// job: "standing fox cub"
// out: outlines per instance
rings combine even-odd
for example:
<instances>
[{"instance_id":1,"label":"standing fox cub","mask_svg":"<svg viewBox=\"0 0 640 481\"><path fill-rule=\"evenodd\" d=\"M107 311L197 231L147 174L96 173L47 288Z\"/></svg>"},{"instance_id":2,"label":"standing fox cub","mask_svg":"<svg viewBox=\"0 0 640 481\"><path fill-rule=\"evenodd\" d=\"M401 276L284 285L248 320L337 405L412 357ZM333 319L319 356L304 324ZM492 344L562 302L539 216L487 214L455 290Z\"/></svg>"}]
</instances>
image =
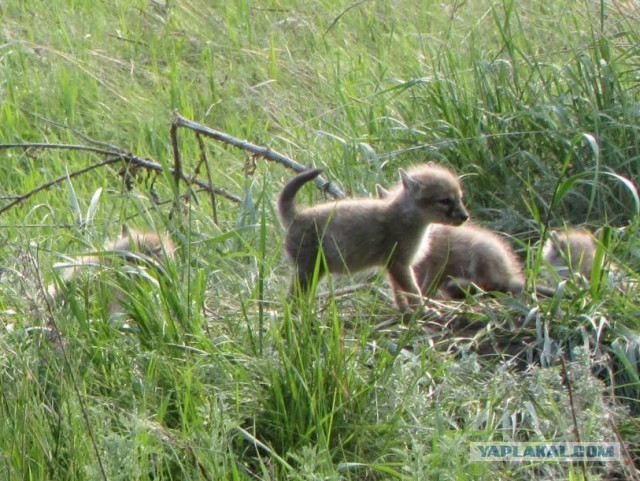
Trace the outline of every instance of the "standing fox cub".
<instances>
[{"instance_id":1,"label":"standing fox cub","mask_svg":"<svg viewBox=\"0 0 640 481\"><path fill-rule=\"evenodd\" d=\"M319 256L319 274L355 272L377 266L386 266L397 305L402 310L407 309L406 294L411 295L409 302L415 306L420 292L411 272L411 263L426 228L432 222L460 225L467 220L468 214L462 202L462 190L459 180L449 169L433 164L427 164L407 171L399 169L401 184L384 199L353 199L326 203L298 210L295 205L295 197L300 188L320 174L322 169L314 169L301 173L289 181L282 190L278 202L278 207L282 225L287 230L285 248L295 267L291 285L291 294L308 291Z\"/></svg>"},{"instance_id":2,"label":"standing fox cub","mask_svg":"<svg viewBox=\"0 0 640 481\"><path fill-rule=\"evenodd\" d=\"M69 263L54 266L61 271L59 283L54 282L48 286L47 293L52 301L59 302L63 294L60 285L71 282L88 269L102 266L111 267L116 259L120 259L126 262L147 265L163 266L165 259L173 259L175 255L175 246L169 237L150 232L143 232L134 230L124 231L117 240L106 243L104 250L97 254L80 256ZM111 311L119 309L118 293L115 293Z\"/></svg>"}]
</instances>

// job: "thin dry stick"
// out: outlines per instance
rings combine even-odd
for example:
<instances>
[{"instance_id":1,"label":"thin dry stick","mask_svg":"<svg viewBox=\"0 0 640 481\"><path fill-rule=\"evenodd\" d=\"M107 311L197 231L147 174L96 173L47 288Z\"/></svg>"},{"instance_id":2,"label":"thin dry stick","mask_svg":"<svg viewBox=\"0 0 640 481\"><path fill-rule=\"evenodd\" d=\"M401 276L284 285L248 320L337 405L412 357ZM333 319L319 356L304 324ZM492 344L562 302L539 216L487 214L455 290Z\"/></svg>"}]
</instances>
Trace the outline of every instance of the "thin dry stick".
<instances>
[{"instance_id":1,"label":"thin dry stick","mask_svg":"<svg viewBox=\"0 0 640 481\"><path fill-rule=\"evenodd\" d=\"M176 112L174 118L172 126L182 126L202 135L227 143L236 147L250 152L271 161L279 163L297 172L307 171L307 167L283 155L268 148L258 146L247 141L239 139L192 121L183 117ZM319 188L336 198L344 198L345 194L337 187L330 182L325 180L321 177L317 177L314 181Z\"/></svg>"},{"instance_id":2,"label":"thin dry stick","mask_svg":"<svg viewBox=\"0 0 640 481\"><path fill-rule=\"evenodd\" d=\"M123 151L106 149L74 144L61 144L39 143L12 143L8 144L0 144L0 150L16 148L23 149L64 149L89 152L104 155L126 155Z\"/></svg>"},{"instance_id":3,"label":"thin dry stick","mask_svg":"<svg viewBox=\"0 0 640 481\"><path fill-rule=\"evenodd\" d=\"M330 30L336 25L343 16L351 10L363 4L368 2L370 0L361 0L349 6L340 13L332 22L323 33L323 38L327 35Z\"/></svg>"},{"instance_id":4,"label":"thin dry stick","mask_svg":"<svg viewBox=\"0 0 640 481\"><path fill-rule=\"evenodd\" d=\"M96 456L96 460L103 480L108 481L108 477L103 462L101 452L96 439L85 401L80 390L78 381L74 373L63 337L55 318L50 298L47 295L40 273L40 267L35 256L29 255L30 259L34 267L38 277L38 288L46 303L46 322L52 333L57 346L62 353L63 358L70 380L79 403L80 408L82 415L92 447Z\"/></svg>"},{"instance_id":5,"label":"thin dry stick","mask_svg":"<svg viewBox=\"0 0 640 481\"><path fill-rule=\"evenodd\" d=\"M633 457L632 457L618 428L611 416L609 416L608 419L610 423L612 429L621 448L621 454L626 458L624 463L628 468L628 472L631 476L634 481L639 481L640 477L637 471L634 466Z\"/></svg>"},{"instance_id":6,"label":"thin dry stick","mask_svg":"<svg viewBox=\"0 0 640 481\"><path fill-rule=\"evenodd\" d=\"M207 175L207 179L210 185L212 185L212 177L211 168L208 161L205 145L201 135L196 133L196 138L199 146L200 152L200 163L204 164L206 171ZM218 225L217 209L215 195L213 192L210 192L210 196L212 209L213 220L215 225ZM199 173L199 166L195 170L194 179Z\"/></svg>"},{"instance_id":7,"label":"thin dry stick","mask_svg":"<svg viewBox=\"0 0 640 481\"><path fill-rule=\"evenodd\" d=\"M57 178L44 184L42 184L34 189L24 194L15 197L13 201L5 205L0 208L0 214L1 214L34 195L43 190L45 190L72 177L75 177L94 169L122 161L121 157L115 157L86 167L63 176Z\"/></svg>"},{"instance_id":8,"label":"thin dry stick","mask_svg":"<svg viewBox=\"0 0 640 481\"><path fill-rule=\"evenodd\" d=\"M181 179L188 184L194 184L210 192L221 196L236 203L242 203L242 199L239 197L223 189L214 186L200 180L192 178L181 172ZM137 166L156 171L161 172L164 170L160 164L133 156L127 155L124 159L134 164ZM168 169L170 174L174 174L174 169Z\"/></svg>"},{"instance_id":9,"label":"thin dry stick","mask_svg":"<svg viewBox=\"0 0 640 481\"><path fill-rule=\"evenodd\" d=\"M177 139L177 125L173 122L170 129L170 135L173 153L174 163L174 169L173 174L176 191L175 195L176 203L179 198L179 188L180 180L182 176L182 164Z\"/></svg>"},{"instance_id":10,"label":"thin dry stick","mask_svg":"<svg viewBox=\"0 0 640 481\"><path fill-rule=\"evenodd\" d=\"M23 143L18 144L0 144L0 150L13 148L26 149L64 149L89 152L104 155L110 155L114 157L69 173L69 177L74 177L104 166L121 162L133 164L134 166L154 171L161 172L164 170L160 164L152 161L139 158L133 155L120 150L115 151L80 145L70 144ZM49 188L66 180L67 176L65 175L43 184L28 192L14 197L13 201L1 207L0 208L0 214L5 212L41 191ZM180 179L189 184L194 184L212 194L216 194L236 203L241 203L242 199L231 193L207 183L197 179L193 179L182 173ZM169 169L170 174L174 174L174 169Z\"/></svg>"},{"instance_id":11,"label":"thin dry stick","mask_svg":"<svg viewBox=\"0 0 640 481\"><path fill-rule=\"evenodd\" d=\"M567 389L568 396L569 400L569 405L572 417L573 425L574 437L576 442L580 443L581 441L577 419L573 397L573 393L568 373L566 367L566 365L563 354L560 358L564 383ZM583 479L587 480L588 478L586 468L586 462L582 462L581 465L583 473Z\"/></svg>"}]
</instances>

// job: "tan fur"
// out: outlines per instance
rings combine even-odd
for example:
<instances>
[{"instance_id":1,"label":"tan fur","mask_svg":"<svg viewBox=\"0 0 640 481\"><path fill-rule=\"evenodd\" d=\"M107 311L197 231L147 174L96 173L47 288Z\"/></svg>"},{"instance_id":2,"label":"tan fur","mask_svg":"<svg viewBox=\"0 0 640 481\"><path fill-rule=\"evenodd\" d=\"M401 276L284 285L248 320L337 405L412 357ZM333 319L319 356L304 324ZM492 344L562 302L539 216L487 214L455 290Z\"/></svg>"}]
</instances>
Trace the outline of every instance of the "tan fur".
<instances>
[{"instance_id":1,"label":"tan fur","mask_svg":"<svg viewBox=\"0 0 640 481\"><path fill-rule=\"evenodd\" d=\"M175 246L168 236L159 234L152 232L145 232L132 230L128 232L123 233L121 237L114 241L107 243L106 250L110 251L119 252L138 253L148 257L162 264L165 258L173 259L175 256Z\"/></svg>"},{"instance_id":2,"label":"tan fur","mask_svg":"<svg viewBox=\"0 0 640 481\"><path fill-rule=\"evenodd\" d=\"M455 299L464 297L465 292L472 284L487 292L521 293L524 288L525 278L519 260L510 245L498 235L488 229L467 223L458 227L434 224L429 227L420 250L412 267L417 282L423 295L438 291L443 297Z\"/></svg>"},{"instance_id":3,"label":"tan fur","mask_svg":"<svg viewBox=\"0 0 640 481\"><path fill-rule=\"evenodd\" d=\"M297 211L294 203L295 195L302 185L316 177L321 171L317 169L305 172L293 178L284 188L278 201L278 205L282 224L287 230L285 248L296 269L291 286L292 292L299 288L302 293L307 291L311 282L319 253L323 254L319 267L321 276L327 271L331 273L355 272L377 266L386 266L397 304L400 309L406 309L406 294L417 295L419 291L412 274L410 265L427 225L434 222L458 225L467 220L468 214L462 202L462 192L459 180L449 169L432 164L426 164L406 172L400 169L401 184L385 199L353 199L326 203ZM416 305L416 300L410 296L410 303Z\"/></svg>"},{"instance_id":4,"label":"tan fur","mask_svg":"<svg viewBox=\"0 0 640 481\"><path fill-rule=\"evenodd\" d=\"M417 283L424 296L436 292L445 298L454 299L463 298L467 289L474 285L487 292L521 293L524 288L525 279L519 259L509 244L495 233L488 229L468 222L458 227L439 224L433 224L429 226L413 262L412 269ZM378 184L376 188L379 197L386 198L390 193Z\"/></svg>"},{"instance_id":5,"label":"tan fur","mask_svg":"<svg viewBox=\"0 0 640 481\"><path fill-rule=\"evenodd\" d=\"M546 241L542 252L544 260L549 263L559 278L566 279L575 274L581 274L585 279L590 280L597 247L597 243L592 234L585 230L581 229L569 229L567 230L557 230L551 231L549 239Z\"/></svg>"},{"instance_id":6,"label":"tan fur","mask_svg":"<svg viewBox=\"0 0 640 481\"><path fill-rule=\"evenodd\" d=\"M87 255L74 258L71 262L54 266L59 271L60 283L51 283L47 288L47 292L52 302L60 302L63 293L59 285L70 282L92 267L112 266L114 259L122 259L128 262L145 264L154 263L163 266L165 259L173 259L175 255L175 246L169 237L151 232L145 232L130 230L115 240L107 243L104 250L98 255ZM118 293L114 293L115 302L111 310L119 308Z\"/></svg>"},{"instance_id":7,"label":"tan fur","mask_svg":"<svg viewBox=\"0 0 640 481\"><path fill-rule=\"evenodd\" d=\"M552 273L543 271L542 274L551 282L557 285L559 279L582 278L591 282L598 245L596 237L584 229L569 228L569 229L552 231L543 248L543 257L547 264L543 268L551 266ZM636 280L623 268L611 260L606 254L603 259L603 266L607 272L607 284L609 288L614 288L623 293L628 293L638 287Z\"/></svg>"}]
</instances>

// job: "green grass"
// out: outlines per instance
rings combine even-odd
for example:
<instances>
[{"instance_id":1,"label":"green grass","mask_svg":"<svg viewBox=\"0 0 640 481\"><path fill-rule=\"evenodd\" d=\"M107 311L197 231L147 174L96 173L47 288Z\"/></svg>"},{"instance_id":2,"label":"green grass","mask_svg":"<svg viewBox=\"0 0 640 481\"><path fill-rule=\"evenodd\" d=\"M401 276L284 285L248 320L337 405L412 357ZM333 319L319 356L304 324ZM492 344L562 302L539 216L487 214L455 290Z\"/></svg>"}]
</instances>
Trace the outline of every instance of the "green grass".
<instances>
[{"instance_id":1,"label":"green grass","mask_svg":"<svg viewBox=\"0 0 640 481\"><path fill-rule=\"evenodd\" d=\"M273 203L290 170L212 140L205 140L214 184L244 199L240 206L218 197L216 225L207 194L195 193L172 211L175 189L171 176L143 174L126 187L116 167L101 168L39 193L0 215L0 479L212 480L217 479L584 479L606 479L602 465L474 463L469 460L470 441L574 440L574 412L582 441L615 440L613 425L631 449L638 444L638 312L637 295L610 289L605 268L588 287L568 283L559 299L538 302L528 297L470 304L461 308L467 318L489 325L471 340L453 333L424 330L419 322L377 331L374 326L399 314L371 291L328 297L321 293L362 281L386 292L383 274L330 279L318 286L319 300L292 313L285 301L289 270L282 253L283 236ZM552 227L575 224L602 228L601 251L637 280L639 262L638 195L633 184L640 173L640 131L638 127L639 5L635 0L580 2L489 1L436 3L269 0L262 2L53 1L46 4L10 0L0 3L0 143L40 142L86 144L79 134L172 167L169 127L175 110L187 118L278 151L305 164L324 167L326 176L350 194L372 196L377 182L387 186L397 181L397 168L428 161L444 163L463 175L467 204L475 219L512 236L527 264L529 277L536 278L535 243ZM46 306L41 287L54 279L52 265L67 256L97 249L120 232L122 224L169 232L179 248L177 258L167 266L167 278L140 280L117 268L99 274L99 281L69 290L65 306ZM0 154L4 204L46 182L102 159L82 151L1 149ZM524 318L526 341L539 341L532 359L540 362L526 369L507 364L488 347L495 339L505 348L517 347ZM193 172L200 154L196 137L182 128L178 139L186 172ZM108 305L113 289L124 291L128 315L110 319ZM301 202L319 202L324 195L309 188L300 194ZM557 360L560 347L567 361L567 373ZM618 400L611 399L611 378L616 379ZM449 319L452 307L443 306L440 314Z\"/></svg>"}]
</instances>

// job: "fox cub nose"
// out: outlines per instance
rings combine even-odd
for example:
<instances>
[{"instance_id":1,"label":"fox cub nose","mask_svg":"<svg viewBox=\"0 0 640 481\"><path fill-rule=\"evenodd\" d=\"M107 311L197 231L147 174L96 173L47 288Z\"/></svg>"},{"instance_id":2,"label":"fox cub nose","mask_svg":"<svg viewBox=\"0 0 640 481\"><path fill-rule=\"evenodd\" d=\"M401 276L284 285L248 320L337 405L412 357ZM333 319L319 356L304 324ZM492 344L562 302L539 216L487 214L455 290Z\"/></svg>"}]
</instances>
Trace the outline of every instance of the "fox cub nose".
<instances>
[{"instance_id":1,"label":"fox cub nose","mask_svg":"<svg viewBox=\"0 0 640 481\"><path fill-rule=\"evenodd\" d=\"M465 208L464 207L460 207L451 212L450 217L453 220L457 221L457 225L459 225L465 222L469 219L469 215Z\"/></svg>"}]
</instances>

